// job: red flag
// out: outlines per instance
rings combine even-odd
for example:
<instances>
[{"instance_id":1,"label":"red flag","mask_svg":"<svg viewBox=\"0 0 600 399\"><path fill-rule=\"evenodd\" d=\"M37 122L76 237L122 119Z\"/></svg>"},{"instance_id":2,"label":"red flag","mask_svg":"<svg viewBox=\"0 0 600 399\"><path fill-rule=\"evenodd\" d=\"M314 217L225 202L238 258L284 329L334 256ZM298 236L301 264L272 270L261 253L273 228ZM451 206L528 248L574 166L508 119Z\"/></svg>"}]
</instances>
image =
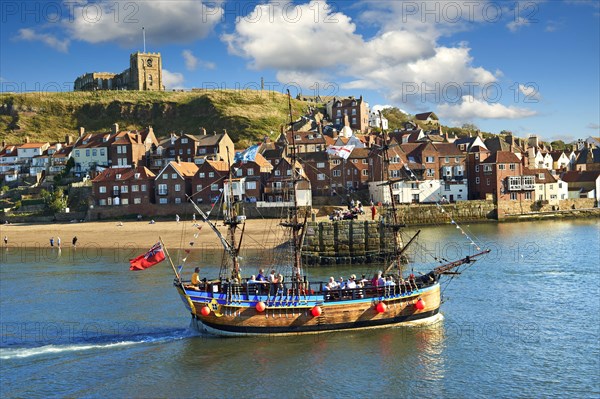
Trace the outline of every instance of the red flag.
<instances>
[{"instance_id":1,"label":"red flag","mask_svg":"<svg viewBox=\"0 0 600 399\"><path fill-rule=\"evenodd\" d=\"M146 253L135 258L130 260L130 271L142 270L148 268L161 262L165 259L165 254L161 244L157 243Z\"/></svg>"}]
</instances>

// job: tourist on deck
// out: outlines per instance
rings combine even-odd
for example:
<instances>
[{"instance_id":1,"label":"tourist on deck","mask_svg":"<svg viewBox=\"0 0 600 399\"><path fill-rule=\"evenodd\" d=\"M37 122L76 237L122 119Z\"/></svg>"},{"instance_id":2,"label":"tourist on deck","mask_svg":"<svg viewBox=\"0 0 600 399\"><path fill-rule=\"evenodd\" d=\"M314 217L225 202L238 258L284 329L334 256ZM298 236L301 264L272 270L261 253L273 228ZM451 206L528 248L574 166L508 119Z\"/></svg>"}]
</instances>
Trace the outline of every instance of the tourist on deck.
<instances>
[{"instance_id":1,"label":"tourist on deck","mask_svg":"<svg viewBox=\"0 0 600 399\"><path fill-rule=\"evenodd\" d=\"M276 295L277 291L277 287L279 282L275 270L273 269L270 274L269 277L268 281L270 284L270 295Z\"/></svg>"},{"instance_id":2,"label":"tourist on deck","mask_svg":"<svg viewBox=\"0 0 600 399\"><path fill-rule=\"evenodd\" d=\"M356 277L354 274L352 274L349 279L346 283L346 289L353 289L357 288Z\"/></svg>"},{"instance_id":3,"label":"tourist on deck","mask_svg":"<svg viewBox=\"0 0 600 399\"><path fill-rule=\"evenodd\" d=\"M199 275L200 269L201 268L197 267L194 269L194 273L192 275L191 280L191 284L194 286L199 286L200 284L200 280Z\"/></svg>"},{"instance_id":4,"label":"tourist on deck","mask_svg":"<svg viewBox=\"0 0 600 399\"><path fill-rule=\"evenodd\" d=\"M329 279L329 282L326 284L325 289L330 290L337 289L339 286L340 285L336 282L334 277L332 275Z\"/></svg>"},{"instance_id":5,"label":"tourist on deck","mask_svg":"<svg viewBox=\"0 0 600 399\"><path fill-rule=\"evenodd\" d=\"M343 277L340 276L338 284L338 288L341 289L345 289L346 287L345 281Z\"/></svg>"},{"instance_id":6,"label":"tourist on deck","mask_svg":"<svg viewBox=\"0 0 600 399\"><path fill-rule=\"evenodd\" d=\"M385 286L395 286L396 284L392 276L388 276L385 281Z\"/></svg>"},{"instance_id":7,"label":"tourist on deck","mask_svg":"<svg viewBox=\"0 0 600 399\"><path fill-rule=\"evenodd\" d=\"M380 283L382 279L382 271L378 271L380 272L375 273L373 279L371 280L371 284L376 287L384 284L380 284Z\"/></svg>"},{"instance_id":8,"label":"tourist on deck","mask_svg":"<svg viewBox=\"0 0 600 399\"><path fill-rule=\"evenodd\" d=\"M256 280L260 282L262 282L266 281L266 277L264 275L264 269L259 269L259 272L257 276L256 275Z\"/></svg>"}]
</instances>

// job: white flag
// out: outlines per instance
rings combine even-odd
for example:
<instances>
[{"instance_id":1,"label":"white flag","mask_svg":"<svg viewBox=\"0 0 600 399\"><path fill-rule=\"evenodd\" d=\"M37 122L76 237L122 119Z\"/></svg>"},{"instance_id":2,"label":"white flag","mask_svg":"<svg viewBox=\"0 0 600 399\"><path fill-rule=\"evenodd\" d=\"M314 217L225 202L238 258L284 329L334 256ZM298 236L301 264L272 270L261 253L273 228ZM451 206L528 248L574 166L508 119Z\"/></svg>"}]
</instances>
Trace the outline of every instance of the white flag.
<instances>
[{"instance_id":1,"label":"white flag","mask_svg":"<svg viewBox=\"0 0 600 399\"><path fill-rule=\"evenodd\" d=\"M334 155L339 156L339 157L344 159L348 159L348 158L355 147L355 145L338 146L334 146L332 145L327 147L327 153L330 155Z\"/></svg>"}]
</instances>

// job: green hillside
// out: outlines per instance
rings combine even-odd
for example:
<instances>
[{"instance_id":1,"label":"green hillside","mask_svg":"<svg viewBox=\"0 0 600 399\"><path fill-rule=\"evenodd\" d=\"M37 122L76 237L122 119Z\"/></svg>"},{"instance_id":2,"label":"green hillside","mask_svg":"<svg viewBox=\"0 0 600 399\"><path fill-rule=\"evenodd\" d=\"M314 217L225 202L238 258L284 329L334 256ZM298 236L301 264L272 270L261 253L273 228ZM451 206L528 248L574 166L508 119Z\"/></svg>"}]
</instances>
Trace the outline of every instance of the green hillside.
<instances>
[{"instance_id":1,"label":"green hillside","mask_svg":"<svg viewBox=\"0 0 600 399\"><path fill-rule=\"evenodd\" d=\"M251 91L216 90L196 92L148 92L126 91L66 92L0 94L0 139L13 143L22 142L27 135L31 141L63 141L66 134L77 135L80 125L88 132L108 131L113 123L118 123L122 129L137 129L151 125L159 137L166 137L170 132L196 134L202 126L209 132L226 130L234 141L243 145L260 140L266 135L277 136L282 126L289 121L287 96L271 91ZM306 111L309 103L293 100L294 119Z\"/></svg>"}]
</instances>

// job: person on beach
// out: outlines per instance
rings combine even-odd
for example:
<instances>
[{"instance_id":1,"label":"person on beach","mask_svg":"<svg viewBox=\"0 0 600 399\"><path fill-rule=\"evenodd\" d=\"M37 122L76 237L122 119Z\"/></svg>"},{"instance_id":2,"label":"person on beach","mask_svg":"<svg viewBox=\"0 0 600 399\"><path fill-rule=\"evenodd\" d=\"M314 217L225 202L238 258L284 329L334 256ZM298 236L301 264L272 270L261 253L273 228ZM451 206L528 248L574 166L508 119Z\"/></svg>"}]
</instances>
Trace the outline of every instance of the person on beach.
<instances>
[{"instance_id":1,"label":"person on beach","mask_svg":"<svg viewBox=\"0 0 600 399\"><path fill-rule=\"evenodd\" d=\"M51 237L49 241L50 241L50 246L53 247L54 247L54 237Z\"/></svg>"},{"instance_id":2,"label":"person on beach","mask_svg":"<svg viewBox=\"0 0 600 399\"><path fill-rule=\"evenodd\" d=\"M58 235L57 237L57 247L60 248L61 248L61 239Z\"/></svg>"},{"instance_id":3,"label":"person on beach","mask_svg":"<svg viewBox=\"0 0 600 399\"><path fill-rule=\"evenodd\" d=\"M178 214L176 216L176 222L179 223L180 222L180 218Z\"/></svg>"},{"instance_id":4,"label":"person on beach","mask_svg":"<svg viewBox=\"0 0 600 399\"><path fill-rule=\"evenodd\" d=\"M72 245L75 249L76 245L78 239L75 235L72 240Z\"/></svg>"},{"instance_id":5,"label":"person on beach","mask_svg":"<svg viewBox=\"0 0 600 399\"><path fill-rule=\"evenodd\" d=\"M5 234L4 239L4 243L6 247L8 244L8 238Z\"/></svg>"}]
</instances>

